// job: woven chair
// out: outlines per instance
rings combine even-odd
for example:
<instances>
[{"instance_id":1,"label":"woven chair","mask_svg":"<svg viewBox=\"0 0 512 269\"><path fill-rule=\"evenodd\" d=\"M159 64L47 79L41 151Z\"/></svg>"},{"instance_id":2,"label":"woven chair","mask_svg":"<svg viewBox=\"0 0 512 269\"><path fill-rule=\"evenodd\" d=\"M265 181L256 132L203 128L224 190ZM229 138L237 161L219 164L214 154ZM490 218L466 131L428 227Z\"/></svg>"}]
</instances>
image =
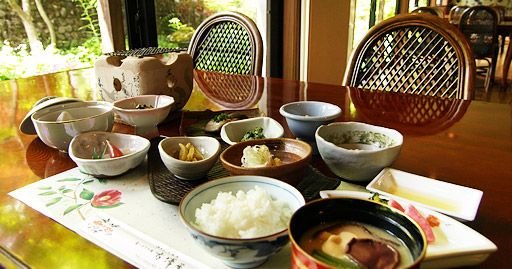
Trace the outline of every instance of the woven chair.
<instances>
[{"instance_id":1,"label":"woven chair","mask_svg":"<svg viewBox=\"0 0 512 269\"><path fill-rule=\"evenodd\" d=\"M424 6L426 7L419 7L412 11L410 12L412 13L429 14L443 18L444 16L444 14L442 8L434 7L428 7Z\"/></svg>"},{"instance_id":2,"label":"woven chair","mask_svg":"<svg viewBox=\"0 0 512 269\"><path fill-rule=\"evenodd\" d=\"M209 17L199 25L192 38L187 52L192 56L194 64L194 68L199 70L219 72L231 74L256 75L261 75L263 52L262 39L257 27L253 21L245 15L234 12L220 12Z\"/></svg>"},{"instance_id":3,"label":"woven chair","mask_svg":"<svg viewBox=\"0 0 512 269\"><path fill-rule=\"evenodd\" d=\"M487 66L477 68L477 73L482 73L486 72L485 87L486 93L494 81L495 73L499 47L497 31L498 15L492 7L484 6L474 6L465 10L460 19L459 28L469 41L475 59L487 61Z\"/></svg>"},{"instance_id":4,"label":"woven chair","mask_svg":"<svg viewBox=\"0 0 512 269\"><path fill-rule=\"evenodd\" d=\"M458 25L461 17L464 11L470 7L468 6L454 6L450 9L449 16L449 22L452 24Z\"/></svg>"},{"instance_id":5,"label":"woven chair","mask_svg":"<svg viewBox=\"0 0 512 269\"><path fill-rule=\"evenodd\" d=\"M371 28L353 52L344 76L344 85L373 90L380 90L441 97L448 98L471 99L472 95L475 64L468 42L457 28L440 18L429 14L407 14L395 16Z\"/></svg>"}]
</instances>

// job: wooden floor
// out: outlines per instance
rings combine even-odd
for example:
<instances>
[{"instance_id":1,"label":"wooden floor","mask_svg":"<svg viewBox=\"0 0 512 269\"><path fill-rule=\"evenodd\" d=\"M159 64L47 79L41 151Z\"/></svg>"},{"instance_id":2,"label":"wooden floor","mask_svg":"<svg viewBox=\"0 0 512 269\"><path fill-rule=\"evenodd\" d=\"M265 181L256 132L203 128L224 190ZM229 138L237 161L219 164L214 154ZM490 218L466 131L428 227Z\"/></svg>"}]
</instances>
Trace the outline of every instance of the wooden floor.
<instances>
[{"instance_id":1,"label":"wooden floor","mask_svg":"<svg viewBox=\"0 0 512 269\"><path fill-rule=\"evenodd\" d=\"M500 52L498 60L496 73L495 82L492 88L486 94L484 87L484 81L485 77L481 76L477 76L477 79L475 85L475 90L474 99L479 100L498 103L503 103L512 104L512 69L510 69L507 77L509 85L507 89L503 89L501 81L502 77L502 73L503 61L505 57L506 53L506 48L504 52ZM506 45L505 48L509 46Z\"/></svg>"}]
</instances>

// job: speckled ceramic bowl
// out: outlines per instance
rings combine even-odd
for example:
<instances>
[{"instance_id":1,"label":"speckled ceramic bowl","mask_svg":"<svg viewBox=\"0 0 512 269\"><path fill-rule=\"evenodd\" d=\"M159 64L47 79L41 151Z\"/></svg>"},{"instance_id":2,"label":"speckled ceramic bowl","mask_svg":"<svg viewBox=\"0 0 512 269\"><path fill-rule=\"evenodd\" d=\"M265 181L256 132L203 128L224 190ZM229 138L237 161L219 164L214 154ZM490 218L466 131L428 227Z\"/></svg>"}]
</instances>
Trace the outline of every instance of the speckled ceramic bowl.
<instances>
[{"instance_id":1,"label":"speckled ceramic bowl","mask_svg":"<svg viewBox=\"0 0 512 269\"><path fill-rule=\"evenodd\" d=\"M175 102L174 98L166 95L141 95L139 96L131 97L119 100L114 102L114 112L120 117L122 122L126 123L135 127L135 133L150 139L158 135L157 125L166 119Z\"/></svg>"},{"instance_id":2,"label":"speckled ceramic bowl","mask_svg":"<svg viewBox=\"0 0 512 269\"><path fill-rule=\"evenodd\" d=\"M91 132L81 134L73 138L69 147L69 155L83 173L89 174L98 177L112 177L120 175L140 165L145 158L150 146L149 140L139 136L126 134L102 132ZM106 140L121 150L124 156L110 158L108 152L105 153L105 157L100 159L93 159L93 155L97 155L102 153L106 146Z\"/></svg>"},{"instance_id":3,"label":"speckled ceramic bowl","mask_svg":"<svg viewBox=\"0 0 512 269\"><path fill-rule=\"evenodd\" d=\"M403 137L398 131L386 128L358 122L338 122L327 125L320 126L315 133L317 147L322 158L333 173L345 179L353 181L370 181L384 168L392 164L399 154L403 141Z\"/></svg>"},{"instance_id":4,"label":"speckled ceramic bowl","mask_svg":"<svg viewBox=\"0 0 512 269\"><path fill-rule=\"evenodd\" d=\"M88 102L73 102L51 106L40 110L32 114L31 118L38 136L47 145L62 151L67 151L72 138L81 133L96 131L111 131L114 121L113 107L111 103L99 101L92 101Z\"/></svg>"},{"instance_id":5,"label":"speckled ceramic bowl","mask_svg":"<svg viewBox=\"0 0 512 269\"><path fill-rule=\"evenodd\" d=\"M160 142L158 146L160 157L167 169L177 177L184 180L196 180L204 178L217 161L221 149L219 141L213 137L201 136L196 137L167 137ZM204 160L194 161L183 161L178 158L180 149L179 145L180 143L184 145L190 143L196 147L201 152L204 157Z\"/></svg>"},{"instance_id":6,"label":"speckled ceramic bowl","mask_svg":"<svg viewBox=\"0 0 512 269\"><path fill-rule=\"evenodd\" d=\"M235 176L218 179L200 185L191 191L184 197L179 206L180 216L181 221L187 228L193 238L206 252L223 261L226 265L236 268L250 268L258 266L266 261L271 256L280 251L289 241L287 228L266 236L242 239L222 237L209 234L201 230L195 223L195 215L196 209L201 207L205 203L209 203L215 198L219 192L232 192L233 196L239 190L246 192L253 189L257 186L263 189L270 195L273 200L278 200L286 203L293 212L305 204L305 200L300 192L290 185L278 180L269 177L255 176Z\"/></svg>"}]
</instances>

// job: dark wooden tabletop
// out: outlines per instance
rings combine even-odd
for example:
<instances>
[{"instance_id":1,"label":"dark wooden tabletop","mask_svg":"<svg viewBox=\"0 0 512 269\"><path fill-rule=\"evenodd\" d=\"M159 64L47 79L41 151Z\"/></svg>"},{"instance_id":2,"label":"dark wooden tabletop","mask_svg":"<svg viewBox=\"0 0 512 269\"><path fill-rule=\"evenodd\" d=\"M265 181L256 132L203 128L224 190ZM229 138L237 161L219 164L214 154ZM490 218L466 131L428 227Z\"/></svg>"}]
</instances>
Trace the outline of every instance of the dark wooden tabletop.
<instances>
[{"instance_id":1,"label":"dark wooden tabletop","mask_svg":"<svg viewBox=\"0 0 512 269\"><path fill-rule=\"evenodd\" d=\"M287 137L293 137L278 109L282 104L299 100L318 100L336 104L342 108L342 115L336 121L359 121L394 128L400 131L405 136L402 151L392 167L409 172L482 190L484 194L476 219L465 224L492 240L498 247L498 251L490 256L479 268L505 268L509 266L512 249L512 159L512 108L510 104L500 104L477 101L451 100L395 93L373 92L347 87L260 77L249 77L196 72L196 85L191 98L184 109L190 110L248 108L256 107L282 124ZM68 156L46 146L34 135L25 135L19 131L18 126L33 104L42 97L50 95L74 97L88 100L99 99L99 94L94 85L94 73L90 68L17 80L0 82L0 254L0 264L19 263L36 268L120 268L132 266L8 195L8 192L76 166ZM160 126L160 134L171 136L179 133L179 116ZM312 163L323 172L331 175L322 160L316 155ZM130 132L130 127L116 124L113 131Z\"/></svg>"}]
</instances>

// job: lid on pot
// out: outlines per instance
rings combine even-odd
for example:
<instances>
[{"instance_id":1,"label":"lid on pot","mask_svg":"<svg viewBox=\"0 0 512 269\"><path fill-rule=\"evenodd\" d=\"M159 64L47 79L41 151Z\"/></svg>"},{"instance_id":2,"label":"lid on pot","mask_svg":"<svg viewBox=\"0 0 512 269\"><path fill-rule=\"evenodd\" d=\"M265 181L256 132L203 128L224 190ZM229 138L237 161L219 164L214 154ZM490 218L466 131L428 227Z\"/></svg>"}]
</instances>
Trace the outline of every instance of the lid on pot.
<instances>
[{"instance_id":1,"label":"lid on pot","mask_svg":"<svg viewBox=\"0 0 512 269\"><path fill-rule=\"evenodd\" d=\"M44 108L60 104L72 102L82 102L82 100L75 98L63 97L51 96L47 96L37 101L26 115L22 121L19 127L20 131L26 134L33 135L37 134L35 128L31 119L31 115L40 110Z\"/></svg>"}]
</instances>

